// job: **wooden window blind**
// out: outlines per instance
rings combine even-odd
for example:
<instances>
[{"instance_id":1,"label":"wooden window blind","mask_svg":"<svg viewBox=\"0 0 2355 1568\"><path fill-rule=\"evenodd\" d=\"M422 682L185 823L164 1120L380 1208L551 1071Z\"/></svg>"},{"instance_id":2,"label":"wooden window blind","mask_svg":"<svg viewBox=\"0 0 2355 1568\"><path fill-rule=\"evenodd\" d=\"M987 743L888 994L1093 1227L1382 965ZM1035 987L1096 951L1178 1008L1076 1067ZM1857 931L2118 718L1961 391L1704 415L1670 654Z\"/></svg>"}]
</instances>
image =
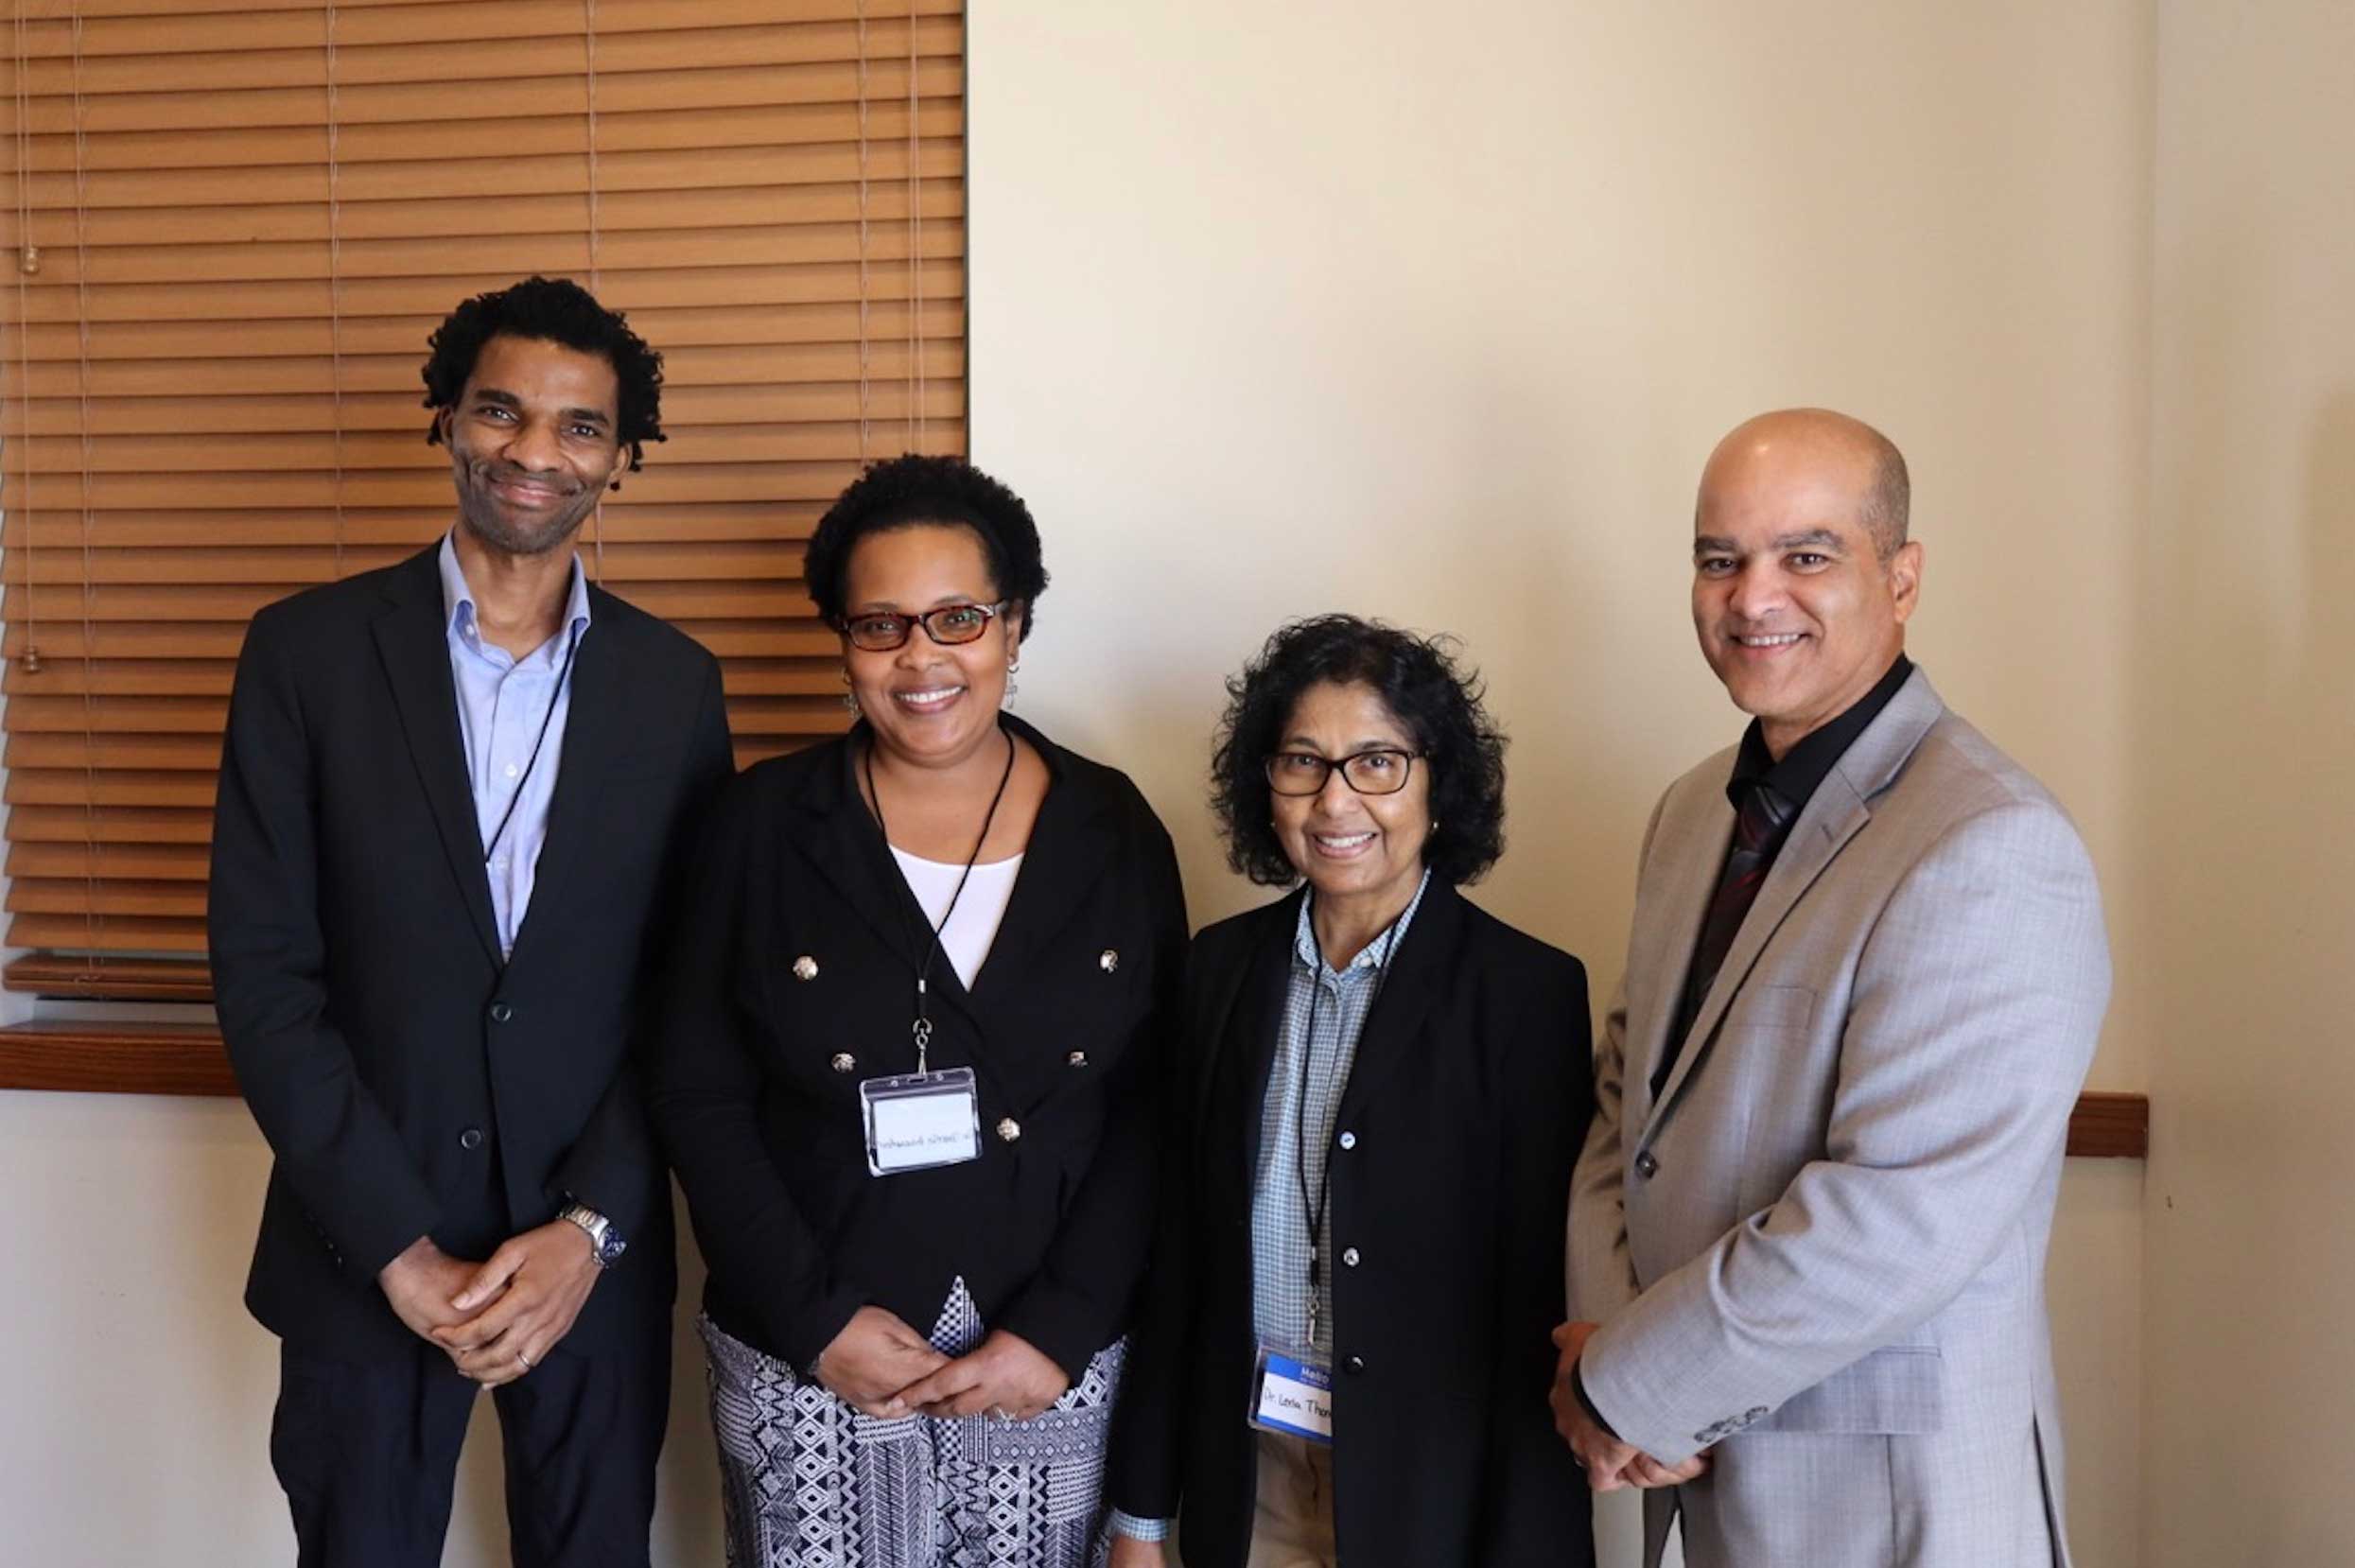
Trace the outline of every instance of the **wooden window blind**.
<instances>
[{"instance_id":1,"label":"wooden window blind","mask_svg":"<svg viewBox=\"0 0 2355 1568\"><path fill-rule=\"evenodd\" d=\"M873 456L964 449L963 0L512 0L496 7L421 0L16 0L1 42L11 157L0 203L0 619L5 619L8 922L9 988L79 997L201 999L209 819L227 695L246 620L258 606L301 587L394 562L438 537L454 512L445 452L427 445L420 371L429 332L462 298L535 271L579 278L666 355L665 443L584 529L581 550L594 578L695 635L723 658L741 764L843 727L835 656L799 582L802 542L826 504Z\"/></svg>"}]
</instances>

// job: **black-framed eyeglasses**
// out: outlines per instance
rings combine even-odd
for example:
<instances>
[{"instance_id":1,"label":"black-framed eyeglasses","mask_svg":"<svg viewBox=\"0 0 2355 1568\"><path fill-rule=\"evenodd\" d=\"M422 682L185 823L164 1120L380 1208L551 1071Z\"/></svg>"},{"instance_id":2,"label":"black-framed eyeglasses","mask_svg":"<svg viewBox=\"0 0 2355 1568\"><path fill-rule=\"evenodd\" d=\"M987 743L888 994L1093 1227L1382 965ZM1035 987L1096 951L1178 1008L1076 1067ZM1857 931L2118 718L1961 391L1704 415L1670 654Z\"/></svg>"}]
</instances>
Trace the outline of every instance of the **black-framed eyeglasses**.
<instances>
[{"instance_id":1,"label":"black-framed eyeglasses","mask_svg":"<svg viewBox=\"0 0 2355 1568\"><path fill-rule=\"evenodd\" d=\"M1339 758L1329 758L1314 753L1288 751L1271 754L1263 765L1270 789L1279 795L1311 796L1320 793L1336 768L1350 788L1363 795L1393 794L1406 786L1413 761L1420 754L1394 748L1369 748Z\"/></svg>"},{"instance_id":2,"label":"black-framed eyeglasses","mask_svg":"<svg viewBox=\"0 0 2355 1568\"><path fill-rule=\"evenodd\" d=\"M855 648L871 653L898 650L909 640L915 627L920 624L932 641L947 646L973 642L984 635L991 621L1005 612L1012 601L1002 601L992 604L952 604L916 615L873 613L846 617L839 623L839 629Z\"/></svg>"}]
</instances>

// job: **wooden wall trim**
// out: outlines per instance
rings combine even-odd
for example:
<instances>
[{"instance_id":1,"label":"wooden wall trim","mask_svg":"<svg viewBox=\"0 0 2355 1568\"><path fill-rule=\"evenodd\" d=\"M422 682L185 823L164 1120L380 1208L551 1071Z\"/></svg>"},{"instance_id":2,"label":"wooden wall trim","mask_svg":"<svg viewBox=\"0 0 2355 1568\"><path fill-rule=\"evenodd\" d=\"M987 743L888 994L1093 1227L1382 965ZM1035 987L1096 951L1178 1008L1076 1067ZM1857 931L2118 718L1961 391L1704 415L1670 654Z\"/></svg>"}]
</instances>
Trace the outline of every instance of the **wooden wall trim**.
<instances>
[{"instance_id":1,"label":"wooden wall trim","mask_svg":"<svg viewBox=\"0 0 2355 1568\"><path fill-rule=\"evenodd\" d=\"M236 1095L236 1088L217 1031L202 1026L135 1023L41 1022L0 1028L0 1089L213 1096ZM2147 1155L2149 1108L2146 1095L2090 1090L2080 1097L2071 1119L2067 1153L2073 1157L2142 1159Z\"/></svg>"},{"instance_id":2,"label":"wooden wall trim","mask_svg":"<svg viewBox=\"0 0 2355 1568\"><path fill-rule=\"evenodd\" d=\"M2074 1157L2140 1159L2148 1158L2149 1101L2145 1094L2089 1090L2080 1096L2070 1122L2067 1153Z\"/></svg>"},{"instance_id":3,"label":"wooden wall trim","mask_svg":"<svg viewBox=\"0 0 2355 1568\"><path fill-rule=\"evenodd\" d=\"M0 1028L0 1089L209 1096L234 1096L238 1092L218 1031L206 1025L133 1022L96 1024L79 1020L27 1023Z\"/></svg>"}]
</instances>

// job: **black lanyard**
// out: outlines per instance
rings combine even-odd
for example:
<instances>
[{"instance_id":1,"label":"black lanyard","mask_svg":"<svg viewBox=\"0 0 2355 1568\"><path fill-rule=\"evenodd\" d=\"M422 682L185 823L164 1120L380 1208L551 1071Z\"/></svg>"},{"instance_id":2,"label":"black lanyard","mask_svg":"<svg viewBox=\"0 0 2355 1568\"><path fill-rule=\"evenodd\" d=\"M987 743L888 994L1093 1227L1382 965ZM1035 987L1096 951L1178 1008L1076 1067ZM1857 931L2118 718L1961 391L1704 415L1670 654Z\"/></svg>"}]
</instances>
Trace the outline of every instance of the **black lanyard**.
<instances>
[{"instance_id":1,"label":"black lanyard","mask_svg":"<svg viewBox=\"0 0 2355 1568\"><path fill-rule=\"evenodd\" d=\"M572 629L558 681L549 702L530 758L496 829L485 844L483 863L488 867L497 845L511 823L541 754L557 707L562 701L571 668L585 627L576 622Z\"/></svg>"},{"instance_id":2,"label":"black lanyard","mask_svg":"<svg viewBox=\"0 0 2355 1568\"><path fill-rule=\"evenodd\" d=\"M1012 736L1006 735L1007 754L1005 765L972 850L963 867L950 901L938 924L931 927L921 960L916 966L916 1015L912 1028L916 1050L916 1073L928 1071L928 1049L932 1027L927 1011L928 976L931 964L940 949L942 932L952 917L969 876L982 852L1009 782L1017 754ZM891 855L891 846L872 768L873 741L871 737L862 758L864 781L887 861Z\"/></svg>"},{"instance_id":3,"label":"black lanyard","mask_svg":"<svg viewBox=\"0 0 2355 1568\"><path fill-rule=\"evenodd\" d=\"M1296 1175L1308 1222L1308 1263L1307 1348L1314 1349L1317 1315L1316 1293L1321 1282L1321 1238L1330 1195L1331 1163L1330 1154L1312 1193L1307 1176L1309 1107L1307 1098L1311 1060L1316 1040L1316 1022L1323 987L1321 949L1310 977L1312 989L1302 1046L1296 1104ZM1360 1023L1360 1039L1370 1021L1387 980L1392 950L1406 913L1403 913L1385 934L1381 955L1377 962L1373 991ZM1313 945L1316 940L1312 916L1310 932Z\"/></svg>"}]
</instances>

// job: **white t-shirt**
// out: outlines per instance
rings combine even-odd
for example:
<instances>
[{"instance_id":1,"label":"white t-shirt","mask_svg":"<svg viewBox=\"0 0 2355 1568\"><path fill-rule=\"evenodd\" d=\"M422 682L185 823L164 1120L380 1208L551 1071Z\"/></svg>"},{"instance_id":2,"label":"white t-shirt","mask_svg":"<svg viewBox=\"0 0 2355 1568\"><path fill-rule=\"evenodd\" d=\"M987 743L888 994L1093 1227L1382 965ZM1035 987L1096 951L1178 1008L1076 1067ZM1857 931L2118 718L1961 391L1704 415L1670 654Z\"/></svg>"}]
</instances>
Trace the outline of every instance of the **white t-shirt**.
<instances>
[{"instance_id":1,"label":"white t-shirt","mask_svg":"<svg viewBox=\"0 0 2355 1568\"><path fill-rule=\"evenodd\" d=\"M892 852L915 898L932 925L938 926L955 897L954 913L939 934L941 947L962 983L969 989L989 952L1011 895L1023 858L1020 854L1001 862L974 864L960 897L955 891L966 867L960 863L944 863L916 857L894 846Z\"/></svg>"}]
</instances>

